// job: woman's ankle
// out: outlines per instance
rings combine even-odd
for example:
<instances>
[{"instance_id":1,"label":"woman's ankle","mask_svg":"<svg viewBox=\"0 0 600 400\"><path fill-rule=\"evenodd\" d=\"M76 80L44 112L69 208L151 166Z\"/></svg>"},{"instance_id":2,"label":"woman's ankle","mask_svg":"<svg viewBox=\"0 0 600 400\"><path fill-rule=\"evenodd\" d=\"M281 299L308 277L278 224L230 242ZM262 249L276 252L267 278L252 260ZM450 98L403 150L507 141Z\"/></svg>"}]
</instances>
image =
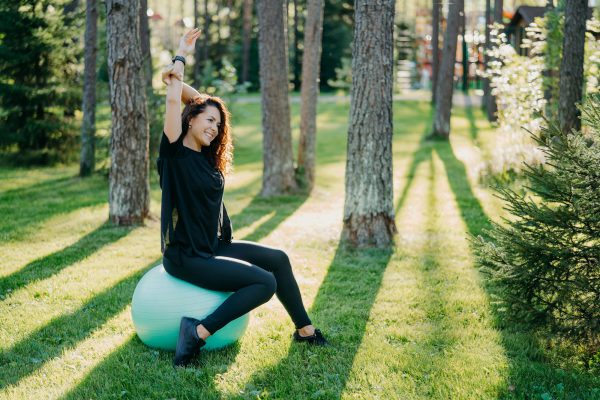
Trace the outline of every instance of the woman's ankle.
<instances>
[{"instance_id":1,"label":"woman's ankle","mask_svg":"<svg viewBox=\"0 0 600 400\"><path fill-rule=\"evenodd\" d=\"M211 334L202 324L200 324L196 327L196 331L198 335L202 340L206 340Z\"/></svg>"},{"instance_id":2,"label":"woman's ankle","mask_svg":"<svg viewBox=\"0 0 600 400\"><path fill-rule=\"evenodd\" d=\"M308 325L296 330L298 331L298 333L302 336L310 336L314 335L315 331L315 327L312 325Z\"/></svg>"}]
</instances>

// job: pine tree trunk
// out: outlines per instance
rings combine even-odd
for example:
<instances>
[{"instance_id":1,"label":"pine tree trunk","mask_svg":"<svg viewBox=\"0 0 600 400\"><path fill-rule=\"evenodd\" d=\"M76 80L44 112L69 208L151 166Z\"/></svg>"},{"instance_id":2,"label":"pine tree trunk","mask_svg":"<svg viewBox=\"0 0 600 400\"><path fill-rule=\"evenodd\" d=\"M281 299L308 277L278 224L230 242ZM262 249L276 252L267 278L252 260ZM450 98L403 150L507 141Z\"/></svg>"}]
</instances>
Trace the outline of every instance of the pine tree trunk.
<instances>
[{"instance_id":1,"label":"pine tree trunk","mask_svg":"<svg viewBox=\"0 0 600 400\"><path fill-rule=\"evenodd\" d=\"M495 0L494 7L494 22L501 23L502 23L503 17L503 0Z\"/></svg>"},{"instance_id":2,"label":"pine tree trunk","mask_svg":"<svg viewBox=\"0 0 600 400\"><path fill-rule=\"evenodd\" d=\"M293 58L293 82L295 91L300 89L300 74L301 68L300 64L299 47L299 27L298 4L298 0L293 0L294 23L294 27L293 31L294 33Z\"/></svg>"},{"instance_id":3,"label":"pine tree trunk","mask_svg":"<svg viewBox=\"0 0 600 400\"><path fill-rule=\"evenodd\" d=\"M79 174L83 177L91 175L95 167L95 117L96 95L96 67L97 45L97 21L98 17L97 0L87 0L86 5L86 28L84 36L84 70L83 101L82 105L83 117L81 135L81 149L80 170Z\"/></svg>"},{"instance_id":4,"label":"pine tree trunk","mask_svg":"<svg viewBox=\"0 0 600 400\"><path fill-rule=\"evenodd\" d=\"M194 54L193 78L194 86L199 89L201 85L201 59L202 55L201 52L202 50L198 43L195 47ZM200 27L200 18L198 10L198 0L193 0L194 27ZM207 34L202 29L201 36Z\"/></svg>"},{"instance_id":5,"label":"pine tree trunk","mask_svg":"<svg viewBox=\"0 0 600 400\"><path fill-rule=\"evenodd\" d=\"M107 18L107 37L110 98L112 117L112 128L110 145L111 161L109 181L109 220L118 225L129 225L142 223L149 211L149 144L147 111L143 64L139 34L139 0L106 0Z\"/></svg>"},{"instance_id":6,"label":"pine tree trunk","mask_svg":"<svg viewBox=\"0 0 600 400\"><path fill-rule=\"evenodd\" d=\"M139 12L140 20L140 37L142 57L145 73L145 78L147 89L151 94L152 91L152 78L153 72L150 42L150 33L147 12L148 7L147 4L147 0L140 0L140 8Z\"/></svg>"},{"instance_id":7,"label":"pine tree trunk","mask_svg":"<svg viewBox=\"0 0 600 400\"><path fill-rule=\"evenodd\" d=\"M316 154L316 110L319 88L319 74L322 44L323 14L323 0L307 0L307 14L304 33L304 48L302 68L301 101L300 135L298 151L298 168L309 191L314 187Z\"/></svg>"},{"instance_id":8,"label":"pine tree trunk","mask_svg":"<svg viewBox=\"0 0 600 400\"><path fill-rule=\"evenodd\" d=\"M441 0L433 0L432 9L432 89L431 87L432 95L432 103L435 104L436 102L436 98L437 86L439 70L439 32L440 26Z\"/></svg>"},{"instance_id":9,"label":"pine tree trunk","mask_svg":"<svg viewBox=\"0 0 600 400\"><path fill-rule=\"evenodd\" d=\"M242 71L242 82L247 82L249 77L250 49L252 37L252 27L253 5L253 0L243 0L243 48Z\"/></svg>"},{"instance_id":10,"label":"pine tree trunk","mask_svg":"<svg viewBox=\"0 0 600 400\"><path fill-rule=\"evenodd\" d=\"M490 89L490 94L486 98L486 109L488 121L497 121L497 105L495 96L492 95ZM494 5L494 17L493 19L495 23L502 23L503 19L502 15L503 13L503 0L495 0Z\"/></svg>"},{"instance_id":11,"label":"pine tree trunk","mask_svg":"<svg viewBox=\"0 0 600 400\"><path fill-rule=\"evenodd\" d=\"M559 105L558 112L560 127L563 132L569 132L573 129L577 130L581 129L580 112L576 105L582 102L584 77L583 76L584 53L587 9L587 0L568 0L565 5L565 19L563 45L563 54L560 67L559 94Z\"/></svg>"},{"instance_id":12,"label":"pine tree trunk","mask_svg":"<svg viewBox=\"0 0 600 400\"><path fill-rule=\"evenodd\" d=\"M202 45L203 54L202 52L203 62L209 59L210 33L210 23L211 17L208 12L208 0L204 0L204 11L203 15L204 19L204 27L203 32L202 39L203 47Z\"/></svg>"},{"instance_id":13,"label":"pine tree trunk","mask_svg":"<svg viewBox=\"0 0 600 400\"><path fill-rule=\"evenodd\" d=\"M290 109L288 95L288 69L287 44L284 27L284 20L285 0L258 0L256 4L259 24L259 46L260 80L262 104L263 146L263 184L261 192L261 196L269 196L287 193L297 188L294 175L290 121Z\"/></svg>"},{"instance_id":14,"label":"pine tree trunk","mask_svg":"<svg viewBox=\"0 0 600 400\"><path fill-rule=\"evenodd\" d=\"M487 71L490 59L489 55L491 48L491 35L490 31L491 17L491 0L485 0L485 41L483 63L483 67L484 71ZM487 112L487 107L489 99L489 96L491 96L491 90L490 79L484 76L483 81L483 104Z\"/></svg>"},{"instance_id":15,"label":"pine tree trunk","mask_svg":"<svg viewBox=\"0 0 600 400\"><path fill-rule=\"evenodd\" d=\"M252 16L253 4L252 0L243 0L243 47L242 70L242 82L247 82L249 77L250 48L252 37Z\"/></svg>"},{"instance_id":16,"label":"pine tree trunk","mask_svg":"<svg viewBox=\"0 0 600 400\"><path fill-rule=\"evenodd\" d=\"M392 243L396 228L394 218L393 198L392 143L393 125L392 116L394 0L356 0L355 5L355 24L353 48L351 102L347 152L346 175L346 188L344 216L343 238L354 246L386 246Z\"/></svg>"},{"instance_id":17,"label":"pine tree trunk","mask_svg":"<svg viewBox=\"0 0 600 400\"><path fill-rule=\"evenodd\" d=\"M445 139L449 138L450 128L450 119L452 106L452 102L454 79L454 73L456 57L458 32L460 24L460 13L463 8L463 0L459 0L450 3L444 41L441 64L438 78L434 122L432 136Z\"/></svg>"}]
</instances>

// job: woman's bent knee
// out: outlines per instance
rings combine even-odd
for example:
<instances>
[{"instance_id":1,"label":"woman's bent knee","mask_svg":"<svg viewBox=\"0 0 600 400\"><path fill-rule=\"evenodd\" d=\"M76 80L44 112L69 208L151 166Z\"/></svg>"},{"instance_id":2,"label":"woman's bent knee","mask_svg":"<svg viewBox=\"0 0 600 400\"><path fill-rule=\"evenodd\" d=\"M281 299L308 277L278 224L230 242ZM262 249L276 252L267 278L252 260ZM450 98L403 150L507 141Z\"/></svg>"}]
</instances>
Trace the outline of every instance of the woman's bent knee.
<instances>
[{"instance_id":1,"label":"woman's bent knee","mask_svg":"<svg viewBox=\"0 0 600 400\"><path fill-rule=\"evenodd\" d=\"M275 293L277 289L277 283L275 278L273 274L269 273L270 274L265 275L265 279L263 283L263 285L265 289L265 293L266 301L268 301Z\"/></svg>"}]
</instances>

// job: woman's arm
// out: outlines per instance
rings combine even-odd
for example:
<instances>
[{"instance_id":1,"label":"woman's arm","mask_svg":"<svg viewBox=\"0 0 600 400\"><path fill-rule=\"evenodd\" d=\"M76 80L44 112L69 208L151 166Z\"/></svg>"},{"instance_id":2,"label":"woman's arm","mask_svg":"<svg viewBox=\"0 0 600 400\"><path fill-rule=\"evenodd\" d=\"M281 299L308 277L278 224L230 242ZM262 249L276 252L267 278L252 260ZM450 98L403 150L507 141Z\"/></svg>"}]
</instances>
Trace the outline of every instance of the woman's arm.
<instances>
[{"instance_id":1,"label":"woman's arm","mask_svg":"<svg viewBox=\"0 0 600 400\"><path fill-rule=\"evenodd\" d=\"M195 89L189 85L185 83L182 82L182 89L181 100L184 104L188 104L188 103L191 99L200 95L200 93Z\"/></svg>"},{"instance_id":2,"label":"woman's arm","mask_svg":"<svg viewBox=\"0 0 600 400\"><path fill-rule=\"evenodd\" d=\"M170 143L175 142L181 134L181 102L183 91L183 81L182 83L184 65L181 61L177 60L174 64L169 73L163 79L167 86L166 102L164 124L163 129ZM180 41L179 49L175 55L183 56L194 48L195 42L201 32L197 29L193 29L185 34Z\"/></svg>"},{"instance_id":3,"label":"woman's arm","mask_svg":"<svg viewBox=\"0 0 600 400\"><path fill-rule=\"evenodd\" d=\"M180 101L182 90L182 81L175 77L174 74L178 73L183 75L183 63L180 61L176 61L172 73L167 80L167 88L165 112L164 125L163 129L165 134L171 143L175 142L181 134L181 108Z\"/></svg>"}]
</instances>

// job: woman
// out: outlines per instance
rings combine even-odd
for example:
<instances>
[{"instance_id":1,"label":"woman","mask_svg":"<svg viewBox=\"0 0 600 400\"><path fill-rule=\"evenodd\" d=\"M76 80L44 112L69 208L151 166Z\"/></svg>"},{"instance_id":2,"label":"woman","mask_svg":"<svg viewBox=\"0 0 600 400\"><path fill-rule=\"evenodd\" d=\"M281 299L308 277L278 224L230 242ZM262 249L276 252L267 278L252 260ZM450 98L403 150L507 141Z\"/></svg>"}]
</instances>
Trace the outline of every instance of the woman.
<instances>
[{"instance_id":1,"label":"woman","mask_svg":"<svg viewBox=\"0 0 600 400\"><path fill-rule=\"evenodd\" d=\"M196 356L208 337L230 322L269 300L275 293L286 309L295 325L294 341L320 345L328 344L321 332L313 326L302 303L301 295L287 256L283 251L251 242L232 240L231 225L223 202L224 176L232 160L232 147L228 111L220 98L200 94L182 81L186 54L192 51L200 32L194 28L181 38L179 48L172 64L163 71L163 80L167 86L165 121L159 152L158 167L162 192L161 233L164 269L173 276L210 290L235 292L211 314L202 320L186 317L182 317L174 362L174 366L186 366ZM181 113L180 100L187 104Z\"/></svg>"}]
</instances>

